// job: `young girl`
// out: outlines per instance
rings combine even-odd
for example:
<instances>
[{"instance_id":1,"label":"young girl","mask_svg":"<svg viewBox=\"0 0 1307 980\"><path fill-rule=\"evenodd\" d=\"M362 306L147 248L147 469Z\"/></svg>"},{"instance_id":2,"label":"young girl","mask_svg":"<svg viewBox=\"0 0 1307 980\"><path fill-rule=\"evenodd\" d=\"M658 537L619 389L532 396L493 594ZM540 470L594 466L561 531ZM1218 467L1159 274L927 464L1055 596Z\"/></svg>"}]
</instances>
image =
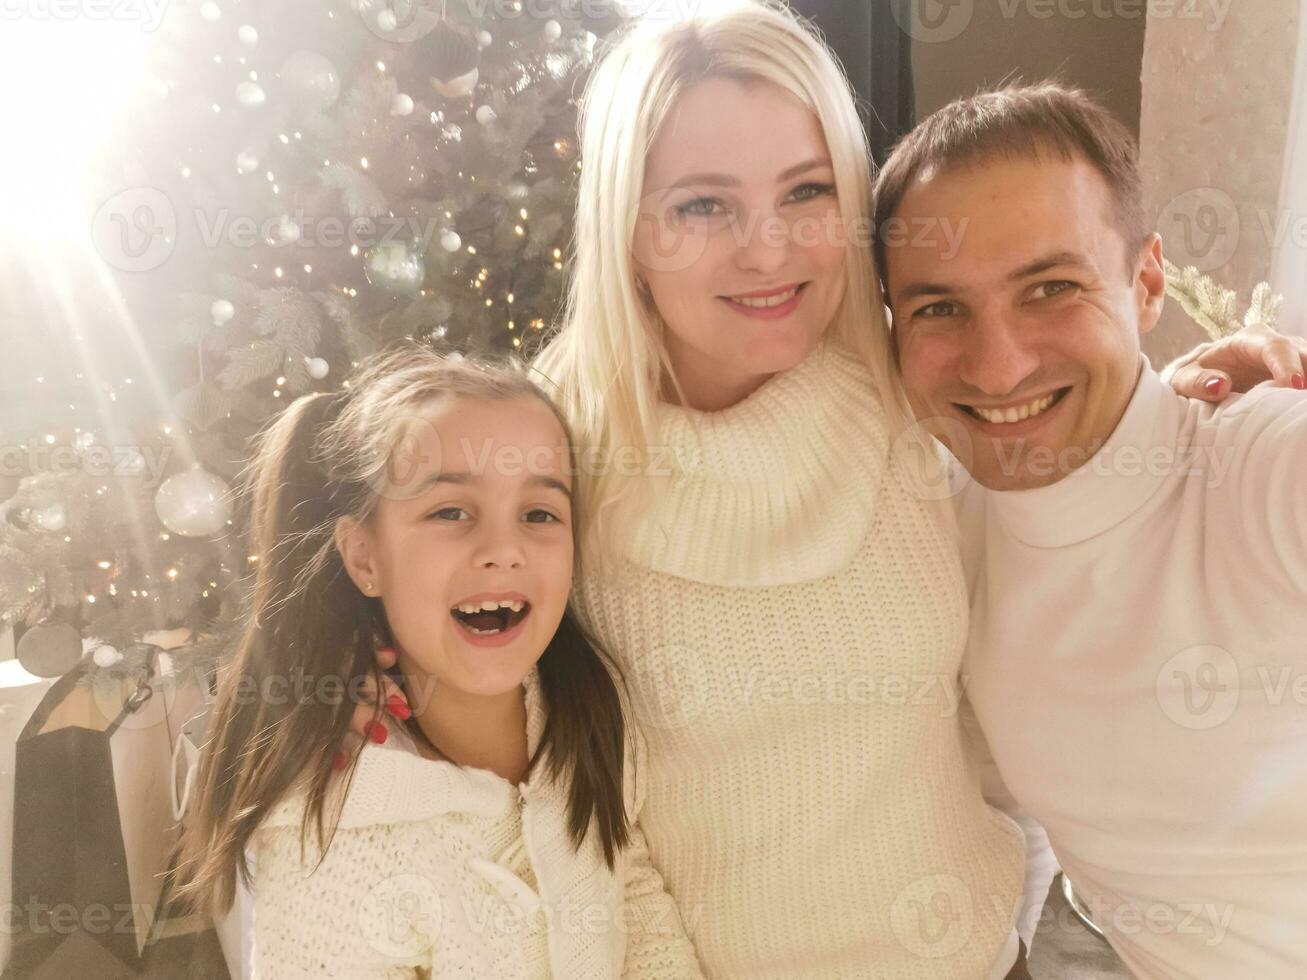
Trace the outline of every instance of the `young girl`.
<instances>
[{"instance_id":1,"label":"young girl","mask_svg":"<svg viewBox=\"0 0 1307 980\"><path fill-rule=\"evenodd\" d=\"M568 610L576 518L567 425L520 368L449 359L412 343L364 364L343 392L300 397L261 434L245 480L252 554L258 555L248 625L224 674L196 784L198 806L185 835L183 861L189 892L214 913L230 908L239 876L253 888L253 973L259 980L296 977L672 978L701 977L696 957L634 822L641 741L625 724L614 676ZM389 705L400 725L370 725L368 742L345 752L350 719L366 691L379 689L377 647L394 656L407 706Z\"/></svg>"}]
</instances>

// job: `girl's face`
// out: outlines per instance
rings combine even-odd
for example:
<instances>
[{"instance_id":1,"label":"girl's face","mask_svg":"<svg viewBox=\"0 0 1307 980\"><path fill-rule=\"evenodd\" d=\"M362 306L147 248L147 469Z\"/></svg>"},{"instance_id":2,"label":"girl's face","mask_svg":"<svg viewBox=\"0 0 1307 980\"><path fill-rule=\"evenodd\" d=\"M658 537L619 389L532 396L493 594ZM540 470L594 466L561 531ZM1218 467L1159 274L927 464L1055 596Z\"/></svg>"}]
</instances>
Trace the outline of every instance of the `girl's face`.
<instances>
[{"instance_id":1,"label":"girl's face","mask_svg":"<svg viewBox=\"0 0 1307 980\"><path fill-rule=\"evenodd\" d=\"M400 666L409 677L414 670L468 695L496 696L518 687L556 632L566 605L572 575L573 541L569 455L565 433L550 408L536 398L528 396L499 401L450 397L404 423L377 491L380 497L374 519L365 528L347 522L337 536L352 578L360 588L380 597L399 648Z\"/></svg>"},{"instance_id":2,"label":"girl's face","mask_svg":"<svg viewBox=\"0 0 1307 980\"><path fill-rule=\"evenodd\" d=\"M673 107L648 154L643 192L633 246L633 261L666 325L668 351L693 407L711 411L737 402L772 374L795 366L815 347L832 320L845 292L845 235L824 135L817 117L796 98L773 83L708 78L683 94ZM797 286L795 298L769 309L751 308L737 300L747 294L762 292L785 297Z\"/></svg>"}]
</instances>

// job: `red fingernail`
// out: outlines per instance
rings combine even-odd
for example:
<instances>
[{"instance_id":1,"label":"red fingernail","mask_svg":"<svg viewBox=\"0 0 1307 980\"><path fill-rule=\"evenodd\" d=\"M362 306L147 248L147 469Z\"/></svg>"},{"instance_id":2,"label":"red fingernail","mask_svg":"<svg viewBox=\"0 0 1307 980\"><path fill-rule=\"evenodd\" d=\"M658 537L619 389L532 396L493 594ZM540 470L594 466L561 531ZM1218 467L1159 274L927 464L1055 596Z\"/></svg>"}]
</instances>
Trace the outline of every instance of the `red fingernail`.
<instances>
[{"instance_id":1,"label":"red fingernail","mask_svg":"<svg viewBox=\"0 0 1307 980\"><path fill-rule=\"evenodd\" d=\"M397 693L391 695L387 701L387 709L395 716L401 720L407 720L412 714L411 709L402 695Z\"/></svg>"},{"instance_id":2,"label":"red fingernail","mask_svg":"<svg viewBox=\"0 0 1307 980\"><path fill-rule=\"evenodd\" d=\"M348 764L348 755L343 751L338 751L335 756L332 763L333 767L336 771L341 771L345 769Z\"/></svg>"},{"instance_id":3,"label":"red fingernail","mask_svg":"<svg viewBox=\"0 0 1307 980\"><path fill-rule=\"evenodd\" d=\"M1204 383L1204 387L1210 394L1216 394L1220 392L1224 380L1220 378L1212 378Z\"/></svg>"},{"instance_id":4,"label":"red fingernail","mask_svg":"<svg viewBox=\"0 0 1307 980\"><path fill-rule=\"evenodd\" d=\"M1303 374L1299 373L1293 375L1291 379L1292 387L1299 390L1307 390L1307 378L1305 378Z\"/></svg>"},{"instance_id":5,"label":"red fingernail","mask_svg":"<svg viewBox=\"0 0 1307 980\"><path fill-rule=\"evenodd\" d=\"M364 735L377 744L384 744L388 736L388 731L384 723L376 721L369 721L364 728Z\"/></svg>"}]
</instances>

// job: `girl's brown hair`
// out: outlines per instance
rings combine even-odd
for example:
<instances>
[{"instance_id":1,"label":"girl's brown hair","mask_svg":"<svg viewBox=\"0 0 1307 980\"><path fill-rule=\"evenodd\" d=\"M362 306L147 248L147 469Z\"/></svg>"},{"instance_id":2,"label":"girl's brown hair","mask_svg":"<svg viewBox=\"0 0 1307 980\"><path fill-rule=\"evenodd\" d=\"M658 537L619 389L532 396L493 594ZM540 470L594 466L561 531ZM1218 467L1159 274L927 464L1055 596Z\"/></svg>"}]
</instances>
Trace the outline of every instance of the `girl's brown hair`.
<instances>
[{"instance_id":1,"label":"girl's brown hair","mask_svg":"<svg viewBox=\"0 0 1307 980\"><path fill-rule=\"evenodd\" d=\"M323 698L320 678L340 679L336 691L356 692L368 675L383 689L374 650L393 641L380 599L365 596L349 578L332 536L336 520L348 516L365 523L377 512L379 488L403 426L439 398L505 399L537 398L552 409L572 444L568 423L517 361L498 363L451 358L422 343L410 342L365 361L340 392L300 396L259 433L240 481L240 499L250 552L258 560L244 595L247 611L233 657L220 668L209 741L203 747L179 862L181 893L212 914L226 911L234 899L237 873L250 884L244 847L267 813L303 776L307 802L300 843L315 826L324 854L336 829L324 830L324 812L334 756L343 747L356 704L350 696ZM529 774L543 755L550 778L569 781L569 831L578 849L594 821L609 868L630 837L622 793L625 730L613 663L590 640L569 607L537 666L547 719ZM271 681L291 696L267 698ZM292 679L302 674L311 682L294 685Z\"/></svg>"}]
</instances>

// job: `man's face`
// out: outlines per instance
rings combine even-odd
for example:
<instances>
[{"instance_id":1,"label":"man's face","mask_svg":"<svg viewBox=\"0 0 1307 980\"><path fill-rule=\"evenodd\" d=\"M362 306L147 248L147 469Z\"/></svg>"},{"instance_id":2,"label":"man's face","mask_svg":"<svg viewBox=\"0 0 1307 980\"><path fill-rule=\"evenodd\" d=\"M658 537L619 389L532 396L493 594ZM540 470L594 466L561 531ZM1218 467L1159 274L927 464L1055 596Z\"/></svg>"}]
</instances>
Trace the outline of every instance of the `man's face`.
<instances>
[{"instance_id":1,"label":"man's face","mask_svg":"<svg viewBox=\"0 0 1307 980\"><path fill-rule=\"evenodd\" d=\"M1090 164L1049 153L1026 159L995 159L917 178L907 192L885 234L890 307L903 380L916 415L987 488L1003 490L1051 485L1088 460L1117 426L1138 380L1139 335L1156 324L1165 287L1159 240L1155 234L1129 261L1103 178Z\"/></svg>"}]
</instances>

